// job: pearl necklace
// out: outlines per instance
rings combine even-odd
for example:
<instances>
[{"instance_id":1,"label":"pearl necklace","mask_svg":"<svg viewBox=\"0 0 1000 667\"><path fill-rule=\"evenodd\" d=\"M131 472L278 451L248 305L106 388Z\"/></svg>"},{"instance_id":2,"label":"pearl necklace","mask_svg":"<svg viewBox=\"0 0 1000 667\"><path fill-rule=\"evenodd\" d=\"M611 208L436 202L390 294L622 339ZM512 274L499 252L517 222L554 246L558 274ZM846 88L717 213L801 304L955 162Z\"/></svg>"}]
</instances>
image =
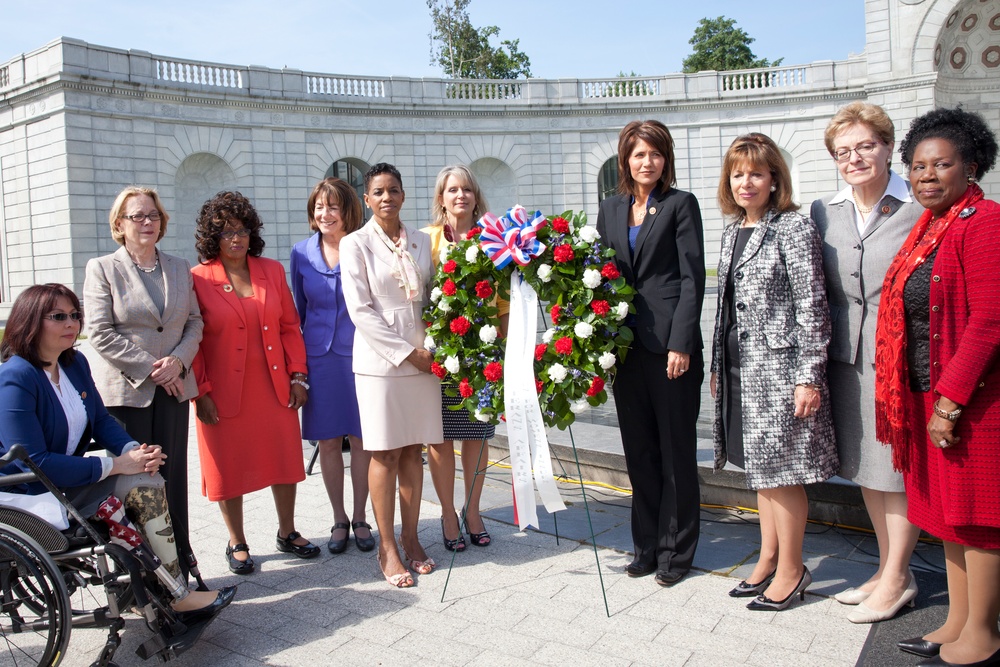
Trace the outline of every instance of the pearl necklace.
<instances>
[{"instance_id":1,"label":"pearl necklace","mask_svg":"<svg viewBox=\"0 0 1000 667\"><path fill-rule=\"evenodd\" d=\"M874 203L872 206L866 207L862 206L859 201L853 188L852 189L852 198L854 202L856 207L861 214L866 217L872 212L875 206Z\"/></svg>"}]
</instances>

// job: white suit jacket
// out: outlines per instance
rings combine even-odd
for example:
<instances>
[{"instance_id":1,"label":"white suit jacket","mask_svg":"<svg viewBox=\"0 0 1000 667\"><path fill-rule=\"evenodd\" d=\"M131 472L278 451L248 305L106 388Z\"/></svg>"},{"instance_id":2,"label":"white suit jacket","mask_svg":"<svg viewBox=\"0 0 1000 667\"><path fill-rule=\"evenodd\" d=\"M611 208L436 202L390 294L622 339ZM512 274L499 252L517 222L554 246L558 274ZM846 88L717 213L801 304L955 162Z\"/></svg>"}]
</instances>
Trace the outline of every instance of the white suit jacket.
<instances>
[{"instance_id":1,"label":"white suit jacket","mask_svg":"<svg viewBox=\"0 0 1000 667\"><path fill-rule=\"evenodd\" d=\"M350 316L357 330L353 348L353 369L356 374L380 376L403 376L421 373L406 358L413 350L424 348L425 328L422 316L434 275L431 257L431 242L428 234L406 227L408 249L419 268L422 291L413 301L407 301L397 279L390 273L395 258L373 229L377 223L372 218L358 231L344 237L340 245L340 258L344 297Z\"/></svg>"},{"instance_id":2,"label":"white suit jacket","mask_svg":"<svg viewBox=\"0 0 1000 667\"><path fill-rule=\"evenodd\" d=\"M202 337L203 323L195 294L189 264L186 260L160 252L159 258L164 280L165 304L162 316L152 301L127 252L123 245L115 253L90 260L87 265L84 286L84 309L89 341L100 356L92 365L93 377L106 406L146 407L151 404L156 385L149 377L155 361L170 355L177 356L188 371L197 352ZM197 385L192 373L187 372L180 401L197 397Z\"/></svg>"}]
</instances>

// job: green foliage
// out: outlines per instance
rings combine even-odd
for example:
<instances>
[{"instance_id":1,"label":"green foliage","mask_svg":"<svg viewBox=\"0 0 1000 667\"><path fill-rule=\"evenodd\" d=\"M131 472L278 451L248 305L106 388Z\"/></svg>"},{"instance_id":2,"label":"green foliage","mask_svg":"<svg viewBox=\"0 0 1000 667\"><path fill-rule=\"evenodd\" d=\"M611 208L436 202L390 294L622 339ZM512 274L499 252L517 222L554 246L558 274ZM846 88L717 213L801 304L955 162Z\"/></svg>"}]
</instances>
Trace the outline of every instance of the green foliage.
<instances>
[{"instance_id":1,"label":"green foliage","mask_svg":"<svg viewBox=\"0 0 1000 667\"><path fill-rule=\"evenodd\" d=\"M472 0L427 0L434 28L430 34L431 44L431 63L440 65L446 76L453 78L480 79L514 79L531 76L529 56L519 50L519 40L502 40L495 48L491 43L492 38L499 38L500 29L496 26L476 27L472 25L466 9Z\"/></svg>"},{"instance_id":2,"label":"green foliage","mask_svg":"<svg viewBox=\"0 0 1000 667\"><path fill-rule=\"evenodd\" d=\"M720 16L714 19L702 18L689 42L693 47L693 53L684 59L682 72L689 73L712 70L722 71L762 68L777 66L782 62L782 58L772 62L765 58L757 58L750 48L750 44L756 41L742 29L736 26L735 20Z\"/></svg>"}]
</instances>

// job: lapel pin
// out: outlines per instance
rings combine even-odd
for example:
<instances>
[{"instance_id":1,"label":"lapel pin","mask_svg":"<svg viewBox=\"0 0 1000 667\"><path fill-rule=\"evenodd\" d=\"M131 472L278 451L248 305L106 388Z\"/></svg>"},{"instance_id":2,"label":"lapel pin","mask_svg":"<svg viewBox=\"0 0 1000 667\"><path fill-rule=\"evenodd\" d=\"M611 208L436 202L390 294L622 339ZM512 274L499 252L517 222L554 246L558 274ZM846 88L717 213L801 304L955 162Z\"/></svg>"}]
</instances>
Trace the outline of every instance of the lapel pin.
<instances>
[{"instance_id":1,"label":"lapel pin","mask_svg":"<svg viewBox=\"0 0 1000 667\"><path fill-rule=\"evenodd\" d=\"M82 399L86 399L87 397L87 393L86 391L82 391L80 395Z\"/></svg>"},{"instance_id":2,"label":"lapel pin","mask_svg":"<svg viewBox=\"0 0 1000 667\"><path fill-rule=\"evenodd\" d=\"M413 243L411 247L414 249L418 248L417 247L417 244L415 243Z\"/></svg>"},{"instance_id":3,"label":"lapel pin","mask_svg":"<svg viewBox=\"0 0 1000 667\"><path fill-rule=\"evenodd\" d=\"M656 214L656 209L655 207L651 207L649 210L649 214L654 215Z\"/></svg>"},{"instance_id":4,"label":"lapel pin","mask_svg":"<svg viewBox=\"0 0 1000 667\"><path fill-rule=\"evenodd\" d=\"M976 213L976 208L971 206L963 209L959 212L958 217L961 219L966 219L970 217Z\"/></svg>"},{"instance_id":5,"label":"lapel pin","mask_svg":"<svg viewBox=\"0 0 1000 667\"><path fill-rule=\"evenodd\" d=\"M223 291L227 293L232 292L233 288L231 284L226 284L224 285L223 286Z\"/></svg>"},{"instance_id":6,"label":"lapel pin","mask_svg":"<svg viewBox=\"0 0 1000 667\"><path fill-rule=\"evenodd\" d=\"M888 205L883 205L881 211L883 214L887 214L891 213L891 207Z\"/></svg>"}]
</instances>

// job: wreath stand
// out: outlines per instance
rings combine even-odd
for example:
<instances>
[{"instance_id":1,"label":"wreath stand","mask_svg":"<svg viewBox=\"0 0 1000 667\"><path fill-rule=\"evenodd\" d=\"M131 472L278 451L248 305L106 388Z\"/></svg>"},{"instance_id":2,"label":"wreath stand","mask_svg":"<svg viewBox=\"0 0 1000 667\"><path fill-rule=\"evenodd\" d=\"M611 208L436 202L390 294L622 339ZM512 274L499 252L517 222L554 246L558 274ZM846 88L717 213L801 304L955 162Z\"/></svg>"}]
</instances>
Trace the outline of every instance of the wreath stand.
<instances>
[{"instance_id":1,"label":"wreath stand","mask_svg":"<svg viewBox=\"0 0 1000 667\"><path fill-rule=\"evenodd\" d=\"M604 605L607 617L611 616L607 599L606 590L601 569L599 556L580 463L571 424L566 429L570 435L573 454L577 473L576 480L579 484L581 491L589 529ZM457 552L453 551L449 565L448 572L442 592L441 602L444 602ZM488 463L483 471L476 470L471 488L473 491L480 475L485 478L486 472L494 463ZM554 522L556 544L560 545L560 538L558 530L558 511L551 515ZM469 531L464 509L460 521L460 533ZM481 443L481 447L477 461L481 461L483 454L486 449L488 440L484 437ZM573 481L566 472L560 460L561 479ZM542 315L542 320L544 324L546 313L539 302L539 309ZM463 507L467 507L471 499L471 491Z\"/></svg>"}]
</instances>

